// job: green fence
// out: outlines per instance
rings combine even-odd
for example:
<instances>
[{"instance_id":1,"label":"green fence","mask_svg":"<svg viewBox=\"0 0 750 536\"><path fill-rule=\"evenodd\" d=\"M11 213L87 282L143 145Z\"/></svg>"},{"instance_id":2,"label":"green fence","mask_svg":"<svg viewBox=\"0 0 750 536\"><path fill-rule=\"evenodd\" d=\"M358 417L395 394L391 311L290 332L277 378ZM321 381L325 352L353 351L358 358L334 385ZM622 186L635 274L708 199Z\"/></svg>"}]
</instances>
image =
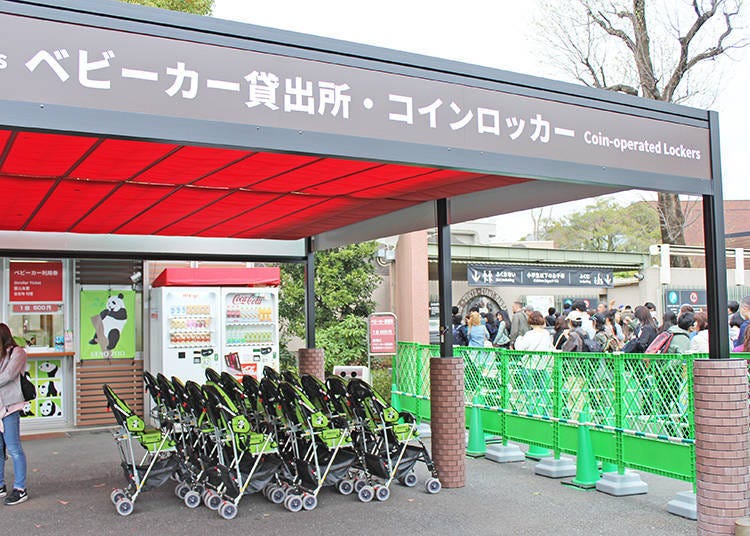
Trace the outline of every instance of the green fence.
<instances>
[{"instance_id":1,"label":"green fence","mask_svg":"<svg viewBox=\"0 0 750 536\"><path fill-rule=\"evenodd\" d=\"M575 454L577 449L577 428L582 410L587 409L593 447L597 458L617 465L621 473L627 467L695 483L695 455L693 399L693 360L706 355L669 355L520 352L501 349L455 347L454 356L464 358L467 422L472 407L480 407L484 432L499 436L503 442L512 441L549 448L557 455L564 453ZM399 342L399 350L393 365L394 398L396 403L422 420L430 420L429 359L440 355L438 346Z\"/></svg>"}]
</instances>

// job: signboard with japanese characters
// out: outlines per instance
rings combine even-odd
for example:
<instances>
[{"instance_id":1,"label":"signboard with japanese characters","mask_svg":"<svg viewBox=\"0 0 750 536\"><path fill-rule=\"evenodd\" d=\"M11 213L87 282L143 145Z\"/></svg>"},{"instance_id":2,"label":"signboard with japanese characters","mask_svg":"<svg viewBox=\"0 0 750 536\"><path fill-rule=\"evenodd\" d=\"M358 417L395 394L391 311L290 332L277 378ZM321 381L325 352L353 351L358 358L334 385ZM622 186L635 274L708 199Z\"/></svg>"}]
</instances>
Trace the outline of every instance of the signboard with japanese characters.
<instances>
[{"instance_id":1,"label":"signboard with japanese characters","mask_svg":"<svg viewBox=\"0 0 750 536\"><path fill-rule=\"evenodd\" d=\"M678 314L683 305L689 305L693 308L694 312L707 311L707 294L705 289L688 289L686 290L665 290L664 295L665 309L674 313Z\"/></svg>"},{"instance_id":2,"label":"signboard with japanese characters","mask_svg":"<svg viewBox=\"0 0 750 536\"><path fill-rule=\"evenodd\" d=\"M395 314L391 313L373 313L368 317L369 353L372 355L395 355L397 348L397 323Z\"/></svg>"},{"instance_id":3,"label":"signboard with japanese characters","mask_svg":"<svg viewBox=\"0 0 750 536\"><path fill-rule=\"evenodd\" d=\"M61 304L63 297L63 270L61 261L10 261L9 294L9 302L13 303L22 302L48 302L43 305L39 305L37 310L29 306L26 311L22 306L19 311L15 308L13 312L24 312L47 313L55 312L60 309L54 303Z\"/></svg>"},{"instance_id":4,"label":"signboard with japanese characters","mask_svg":"<svg viewBox=\"0 0 750 536\"><path fill-rule=\"evenodd\" d=\"M468 264L467 269L467 279L469 286L525 286L548 287L554 286L567 287L585 287L612 288L614 284L613 270L593 269L572 269L563 267L545 266L536 266L490 265Z\"/></svg>"},{"instance_id":5,"label":"signboard with japanese characters","mask_svg":"<svg viewBox=\"0 0 750 536\"><path fill-rule=\"evenodd\" d=\"M0 13L0 99L232 123L285 129L296 133L314 132L463 149L487 153L547 159L685 177L711 179L708 129L585 106L585 102L570 104L490 89L292 57L17 16Z\"/></svg>"}]
</instances>

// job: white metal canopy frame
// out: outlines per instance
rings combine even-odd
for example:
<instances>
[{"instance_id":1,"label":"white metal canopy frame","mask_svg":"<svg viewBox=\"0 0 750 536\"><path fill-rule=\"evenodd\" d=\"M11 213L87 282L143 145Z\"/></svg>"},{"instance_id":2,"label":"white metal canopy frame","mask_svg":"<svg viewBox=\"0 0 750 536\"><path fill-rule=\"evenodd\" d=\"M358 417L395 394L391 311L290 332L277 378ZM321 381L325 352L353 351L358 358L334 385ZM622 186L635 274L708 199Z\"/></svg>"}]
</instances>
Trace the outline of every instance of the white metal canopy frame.
<instances>
[{"instance_id":1,"label":"white metal canopy frame","mask_svg":"<svg viewBox=\"0 0 750 536\"><path fill-rule=\"evenodd\" d=\"M0 0L0 184L19 202L0 216L0 251L38 255L63 248L71 256L90 253L174 257L264 258L310 261L315 250L437 226L440 243L441 325L450 326L450 252L446 230L451 223L634 188L702 195L704 202L708 290L712 356L728 355L727 323L720 321L726 297L724 249L717 113L408 53L103 0ZM444 333L442 355L450 356L450 333Z\"/></svg>"}]
</instances>

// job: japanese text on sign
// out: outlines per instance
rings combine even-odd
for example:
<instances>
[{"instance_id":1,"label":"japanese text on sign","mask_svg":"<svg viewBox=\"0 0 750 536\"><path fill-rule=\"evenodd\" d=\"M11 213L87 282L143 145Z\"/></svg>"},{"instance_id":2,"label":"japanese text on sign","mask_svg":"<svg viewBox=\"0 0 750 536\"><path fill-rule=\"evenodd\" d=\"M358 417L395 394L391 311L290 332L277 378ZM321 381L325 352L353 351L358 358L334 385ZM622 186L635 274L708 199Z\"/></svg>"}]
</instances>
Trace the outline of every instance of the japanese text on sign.
<instances>
[{"instance_id":1,"label":"japanese text on sign","mask_svg":"<svg viewBox=\"0 0 750 536\"><path fill-rule=\"evenodd\" d=\"M396 331L397 324L395 315L391 313L372 313L368 319L369 341L369 354L383 354L390 355L396 353L397 336Z\"/></svg>"},{"instance_id":2,"label":"japanese text on sign","mask_svg":"<svg viewBox=\"0 0 750 536\"><path fill-rule=\"evenodd\" d=\"M572 269L561 267L533 267L468 264L467 269L467 279L469 286L571 286L575 287L584 286L606 288L612 288L614 284L614 278L612 270L600 270Z\"/></svg>"},{"instance_id":3,"label":"japanese text on sign","mask_svg":"<svg viewBox=\"0 0 750 536\"><path fill-rule=\"evenodd\" d=\"M0 14L0 28L5 38L0 47L0 99L53 104L225 122L462 148L471 150L559 160L695 178L711 178L708 129L471 86L271 54Z\"/></svg>"},{"instance_id":4,"label":"japanese text on sign","mask_svg":"<svg viewBox=\"0 0 750 536\"><path fill-rule=\"evenodd\" d=\"M63 285L62 280L62 261L40 262L11 261L9 283L10 293L9 302L61 302Z\"/></svg>"}]
</instances>

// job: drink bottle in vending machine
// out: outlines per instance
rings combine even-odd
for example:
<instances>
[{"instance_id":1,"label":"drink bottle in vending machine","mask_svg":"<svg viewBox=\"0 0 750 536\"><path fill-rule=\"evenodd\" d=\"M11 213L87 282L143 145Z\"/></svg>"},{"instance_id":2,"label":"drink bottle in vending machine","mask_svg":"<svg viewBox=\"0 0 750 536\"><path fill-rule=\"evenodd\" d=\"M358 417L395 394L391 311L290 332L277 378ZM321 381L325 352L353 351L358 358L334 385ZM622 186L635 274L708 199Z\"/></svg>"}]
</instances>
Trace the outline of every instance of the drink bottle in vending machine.
<instances>
[{"instance_id":1,"label":"drink bottle in vending machine","mask_svg":"<svg viewBox=\"0 0 750 536\"><path fill-rule=\"evenodd\" d=\"M220 304L220 288L204 287L159 287L151 289L150 306L151 368L154 373L161 372L168 377L175 376L184 381L192 380L201 383L205 382L205 369L210 367L221 371L222 364L219 358L221 349L220 339L221 327L219 312Z\"/></svg>"},{"instance_id":2,"label":"drink bottle in vending machine","mask_svg":"<svg viewBox=\"0 0 750 536\"><path fill-rule=\"evenodd\" d=\"M225 357L225 366L230 369L239 364L239 369L233 372L239 376L245 374L259 378L265 365L279 370L278 311L278 288L264 287L238 288L222 288L221 302L222 308L223 333L221 355Z\"/></svg>"}]
</instances>

